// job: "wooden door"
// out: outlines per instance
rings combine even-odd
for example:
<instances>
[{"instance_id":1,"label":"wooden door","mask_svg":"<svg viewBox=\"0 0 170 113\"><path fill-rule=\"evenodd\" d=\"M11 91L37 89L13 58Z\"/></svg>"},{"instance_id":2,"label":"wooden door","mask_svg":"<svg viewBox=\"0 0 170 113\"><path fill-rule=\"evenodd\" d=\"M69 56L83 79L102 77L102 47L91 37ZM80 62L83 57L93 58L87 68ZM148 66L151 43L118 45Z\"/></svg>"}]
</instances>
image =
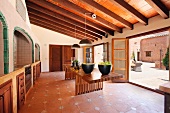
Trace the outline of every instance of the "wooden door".
<instances>
[{"instance_id":1,"label":"wooden door","mask_svg":"<svg viewBox=\"0 0 170 113\"><path fill-rule=\"evenodd\" d=\"M118 82L128 82L129 78L129 67L128 56L129 58L128 50L129 46L128 45L129 40L124 38L119 38L117 39L112 39L112 62L113 66L112 71L118 73L123 74L124 76L123 78L118 80Z\"/></svg>"},{"instance_id":2,"label":"wooden door","mask_svg":"<svg viewBox=\"0 0 170 113\"><path fill-rule=\"evenodd\" d=\"M5 84L0 85L0 113L12 113L13 112L12 99L12 80L10 80L4 83Z\"/></svg>"},{"instance_id":3,"label":"wooden door","mask_svg":"<svg viewBox=\"0 0 170 113\"><path fill-rule=\"evenodd\" d=\"M64 44L62 51L63 49L62 53L63 53L62 57L63 55L62 60L63 58L63 64L70 64L71 66L71 57L75 57L75 49L71 49L71 46L65 45Z\"/></svg>"},{"instance_id":4,"label":"wooden door","mask_svg":"<svg viewBox=\"0 0 170 113\"><path fill-rule=\"evenodd\" d=\"M50 70L49 68L50 72L57 71L61 71L62 69L62 50L60 45L50 45L49 48L49 56L50 60L49 58L50 62L49 60Z\"/></svg>"},{"instance_id":5,"label":"wooden door","mask_svg":"<svg viewBox=\"0 0 170 113\"><path fill-rule=\"evenodd\" d=\"M3 104L4 100L2 95L0 95L0 113L3 113L4 109L4 105Z\"/></svg>"}]
</instances>

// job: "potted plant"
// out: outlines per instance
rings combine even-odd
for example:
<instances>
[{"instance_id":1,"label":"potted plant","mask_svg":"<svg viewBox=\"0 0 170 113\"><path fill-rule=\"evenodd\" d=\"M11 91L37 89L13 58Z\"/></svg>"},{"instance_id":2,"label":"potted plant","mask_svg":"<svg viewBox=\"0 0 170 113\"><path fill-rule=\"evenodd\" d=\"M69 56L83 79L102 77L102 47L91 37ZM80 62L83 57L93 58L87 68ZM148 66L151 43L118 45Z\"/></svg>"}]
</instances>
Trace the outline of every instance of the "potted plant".
<instances>
[{"instance_id":1,"label":"potted plant","mask_svg":"<svg viewBox=\"0 0 170 113\"><path fill-rule=\"evenodd\" d=\"M99 70L102 74L103 75L107 75L111 72L112 66L111 62L107 61L103 62L100 62L98 65Z\"/></svg>"},{"instance_id":2,"label":"potted plant","mask_svg":"<svg viewBox=\"0 0 170 113\"><path fill-rule=\"evenodd\" d=\"M87 74L89 74L93 71L95 64L93 63L83 63L82 66L83 71Z\"/></svg>"},{"instance_id":3,"label":"potted plant","mask_svg":"<svg viewBox=\"0 0 170 113\"><path fill-rule=\"evenodd\" d=\"M77 60L73 60L72 63L72 67L78 67L79 65L79 61Z\"/></svg>"},{"instance_id":4,"label":"potted plant","mask_svg":"<svg viewBox=\"0 0 170 113\"><path fill-rule=\"evenodd\" d=\"M164 58L163 59L163 64L166 68L166 70L169 70L169 48L168 46L167 51Z\"/></svg>"}]
</instances>

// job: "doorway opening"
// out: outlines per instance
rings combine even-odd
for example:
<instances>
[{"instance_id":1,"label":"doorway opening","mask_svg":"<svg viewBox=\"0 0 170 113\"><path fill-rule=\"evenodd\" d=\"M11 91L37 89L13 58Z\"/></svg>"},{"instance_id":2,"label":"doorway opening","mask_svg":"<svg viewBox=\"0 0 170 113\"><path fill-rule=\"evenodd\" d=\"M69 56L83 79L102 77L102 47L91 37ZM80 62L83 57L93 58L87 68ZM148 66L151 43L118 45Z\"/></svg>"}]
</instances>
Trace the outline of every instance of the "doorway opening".
<instances>
[{"instance_id":1,"label":"doorway opening","mask_svg":"<svg viewBox=\"0 0 170 113\"><path fill-rule=\"evenodd\" d=\"M169 70L166 70L166 68L163 64L163 59L164 59L166 54L169 47L169 31L165 31L161 32L138 37L129 39L129 81L136 84L153 89L159 89L159 85L160 85L169 81Z\"/></svg>"},{"instance_id":2,"label":"doorway opening","mask_svg":"<svg viewBox=\"0 0 170 113\"><path fill-rule=\"evenodd\" d=\"M102 43L97 45L94 45L94 58L95 68L99 68L98 67L99 62L109 61L109 44L107 41L106 43Z\"/></svg>"}]
</instances>

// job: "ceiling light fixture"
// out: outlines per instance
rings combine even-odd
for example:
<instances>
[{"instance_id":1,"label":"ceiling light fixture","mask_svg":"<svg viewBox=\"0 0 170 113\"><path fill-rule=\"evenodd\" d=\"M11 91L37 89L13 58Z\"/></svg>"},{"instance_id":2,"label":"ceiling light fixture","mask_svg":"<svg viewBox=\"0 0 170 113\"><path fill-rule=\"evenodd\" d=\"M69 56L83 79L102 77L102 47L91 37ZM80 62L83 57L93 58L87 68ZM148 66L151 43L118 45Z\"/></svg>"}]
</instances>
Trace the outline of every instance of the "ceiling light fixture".
<instances>
[{"instance_id":1,"label":"ceiling light fixture","mask_svg":"<svg viewBox=\"0 0 170 113\"><path fill-rule=\"evenodd\" d=\"M80 41L79 44L82 46L87 46L88 44L88 46L92 45L92 42L91 41L87 39L86 34L86 14L92 14L90 13L85 13L85 38Z\"/></svg>"},{"instance_id":2,"label":"ceiling light fixture","mask_svg":"<svg viewBox=\"0 0 170 113\"><path fill-rule=\"evenodd\" d=\"M71 48L72 49L77 49L81 47L77 44L73 44ZM75 39L76 37L76 24L75 26Z\"/></svg>"}]
</instances>

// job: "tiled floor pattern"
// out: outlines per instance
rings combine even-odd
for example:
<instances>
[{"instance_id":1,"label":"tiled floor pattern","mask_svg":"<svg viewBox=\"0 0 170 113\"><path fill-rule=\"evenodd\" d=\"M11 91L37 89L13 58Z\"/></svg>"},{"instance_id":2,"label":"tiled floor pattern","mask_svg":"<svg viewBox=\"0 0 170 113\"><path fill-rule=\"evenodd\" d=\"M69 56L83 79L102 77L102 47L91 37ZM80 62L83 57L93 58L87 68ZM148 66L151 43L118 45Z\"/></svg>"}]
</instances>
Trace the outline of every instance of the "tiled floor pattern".
<instances>
[{"instance_id":1,"label":"tiled floor pattern","mask_svg":"<svg viewBox=\"0 0 170 113\"><path fill-rule=\"evenodd\" d=\"M24 106L20 109L19 113L163 113L164 107L164 96L144 89L138 87L127 83L115 83L105 82L104 85L104 89L100 91L97 91L81 95L75 96L75 89L74 80L64 80L64 72L54 72L52 73L42 73L41 76L37 81L34 87L32 88L27 96L26 102Z\"/></svg>"}]
</instances>

